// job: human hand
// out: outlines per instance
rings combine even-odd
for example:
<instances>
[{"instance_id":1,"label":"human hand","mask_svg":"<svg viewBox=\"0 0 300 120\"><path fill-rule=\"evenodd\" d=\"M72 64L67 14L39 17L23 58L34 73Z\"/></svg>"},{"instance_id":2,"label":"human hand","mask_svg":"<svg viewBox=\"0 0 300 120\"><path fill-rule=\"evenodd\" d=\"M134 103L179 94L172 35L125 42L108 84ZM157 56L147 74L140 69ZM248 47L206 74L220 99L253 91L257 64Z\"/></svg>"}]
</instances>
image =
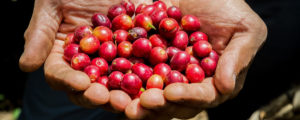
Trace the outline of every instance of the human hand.
<instances>
[{"instance_id":1,"label":"human hand","mask_svg":"<svg viewBox=\"0 0 300 120\"><path fill-rule=\"evenodd\" d=\"M100 106L109 110L123 112L127 104L131 103L131 98L124 92L120 90L114 90L110 91L104 86L97 83L90 83L89 77L83 72L72 69L68 63L63 58L63 49L64 39L67 34L74 31L77 26L84 25L91 25L91 16L95 13L101 13L106 14L110 6L121 3L121 0L91 0L87 1L83 0L36 0L33 14L29 25L25 33L25 49L23 54L20 59L20 67L23 71L30 72L38 69L45 61L44 69L46 81L54 89L66 91L71 101L78 105L85 107L92 108ZM134 0L132 2L136 4L143 1ZM145 0L142 2L150 2L149 0Z\"/></svg>"},{"instance_id":2,"label":"human hand","mask_svg":"<svg viewBox=\"0 0 300 120\"><path fill-rule=\"evenodd\" d=\"M150 89L144 92L139 99L135 100L128 105L125 112L130 119L169 119L174 117L177 118L190 118L194 116L204 109L214 107L235 96L242 89L249 65L250 65L253 58L266 39L267 31L266 26L259 16L249 7L245 1L241 0L162 0L169 6L167 7L174 5L179 7L184 15L191 14L199 18L201 25L201 30L209 35L209 41L217 52L221 55L216 70L214 77L207 77L203 82L190 84L176 83L167 86L164 90L154 89Z\"/></svg>"}]
</instances>

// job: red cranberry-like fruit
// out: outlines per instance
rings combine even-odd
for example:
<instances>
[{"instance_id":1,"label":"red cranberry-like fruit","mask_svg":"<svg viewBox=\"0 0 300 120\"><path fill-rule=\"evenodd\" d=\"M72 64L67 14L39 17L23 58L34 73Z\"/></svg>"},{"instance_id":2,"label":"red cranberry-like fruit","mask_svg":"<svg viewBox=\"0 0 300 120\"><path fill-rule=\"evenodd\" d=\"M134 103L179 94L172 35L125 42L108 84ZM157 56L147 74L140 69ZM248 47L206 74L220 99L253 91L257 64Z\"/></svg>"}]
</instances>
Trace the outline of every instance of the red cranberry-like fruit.
<instances>
[{"instance_id":1,"label":"red cranberry-like fruit","mask_svg":"<svg viewBox=\"0 0 300 120\"><path fill-rule=\"evenodd\" d=\"M162 10L157 10L150 15L150 16L155 27L158 27L161 20L168 17L166 11Z\"/></svg>"},{"instance_id":2,"label":"red cranberry-like fruit","mask_svg":"<svg viewBox=\"0 0 300 120\"><path fill-rule=\"evenodd\" d=\"M75 43L74 34L75 33L71 33L67 34L67 35L64 41L65 43L64 42L64 47L68 46L70 44Z\"/></svg>"},{"instance_id":3,"label":"red cranberry-like fruit","mask_svg":"<svg viewBox=\"0 0 300 120\"><path fill-rule=\"evenodd\" d=\"M100 76L96 82L103 85L107 88L109 87L108 84L109 78L106 76L101 76L101 78Z\"/></svg>"},{"instance_id":4,"label":"red cranberry-like fruit","mask_svg":"<svg viewBox=\"0 0 300 120\"><path fill-rule=\"evenodd\" d=\"M93 53L97 52L100 46L100 42L99 41L95 36L92 35L88 35L84 37L80 40L80 50L84 52L85 53L89 54L93 54Z\"/></svg>"},{"instance_id":5,"label":"red cranberry-like fruit","mask_svg":"<svg viewBox=\"0 0 300 120\"><path fill-rule=\"evenodd\" d=\"M128 41L128 32L124 30L120 29L121 30L116 30L113 34L113 38L117 44L118 44L124 41Z\"/></svg>"},{"instance_id":6,"label":"red cranberry-like fruit","mask_svg":"<svg viewBox=\"0 0 300 120\"><path fill-rule=\"evenodd\" d=\"M103 75L108 73L108 64L106 60L102 58L98 57L96 58L94 58L91 63L91 64L97 66L99 69L100 75Z\"/></svg>"},{"instance_id":7,"label":"red cranberry-like fruit","mask_svg":"<svg viewBox=\"0 0 300 120\"><path fill-rule=\"evenodd\" d=\"M179 52L172 57L170 61L170 65L173 70L177 70L181 72L181 71L185 70L187 66L190 61L190 55L187 53L183 51L181 51Z\"/></svg>"},{"instance_id":8,"label":"red cranberry-like fruit","mask_svg":"<svg viewBox=\"0 0 300 120\"><path fill-rule=\"evenodd\" d=\"M99 13L97 13L93 15L91 19L93 26L94 27L101 26L105 26L109 28L111 28L112 25L110 20L109 19L106 15Z\"/></svg>"},{"instance_id":9,"label":"red cranberry-like fruit","mask_svg":"<svg viewBox=\"0 0 300 120\"><path fill-rule=\"evenodd\" d=\"M173 7L169 7L167 10L167 13L168 17L175 19L177 22L180 22L182 17L182 14L179 8L175 6L171 6Z\"/></svg>"},{"instance_id":10,"label":"red cranberry-like fruit","mask_svg":"<svg viewBox=\"0 0 300 120\"><path fill-rule=\"evenodd\" d=\"M185 74L187 78L191 83L195 83L202 82L205 77L205 74L202 68L197 64L189 64L186 69Z\"/></svg>"},{"instance_id":11,"label":"red cranberry-like fruit","mask_svg":"<svg viewBox=\"0 0 300 120\"><path fill-rule=\"evenodd\" d=\"M117 53L117 48L114 44L113 42L109 41L108 42L104 42L100 47L99 52L99 56L103 58L107 61L109 62L111 61L116 57Z\"/></svg>"},{"instance_id":12,"label":"red cranberry-like fruit","mask_svg":"<svg viewBox=\"0 0 300 120\"><path fill-rule=\"evenodd\" d=\"M118 56L122 57L127 58L131 57L132 53L132 44L128 41L124 41L120 43L117 48Z\"/></svg>"},{"instance_id":13,"label":"red cranberry-like fruit","mask_svg":"<svg viewBox=\"0 0 300 120\"><path fill-rule=\"evenodd\" d=\"M84 72L88 75L91 81L91 82L95 82L100 76L100 71L98 67L94 65L90 65L84 68Z\"/></svg>"},{"instance_id":14,"label":"red cranberry-like fruit","mask_svg":"<svg viewBox=\"0 0 300 120\"><path fill-rule=\"evenodd\" d=\"M137 94L131 95L130 95L132 99L140 98L140 96L145 90L142 86L140 90Z\"/></svg>"},{"instance_id":15,"label":"red cranberry-like fruit","mask_svg":"<svg viewBox=\"0 0 300 120\"><path fill-rule=\"evenodd\" d=\"M168 55L169 60L170 59L176 54L181 51L181 50L175 47L168 47L166 50L166 51Z\"/></svg>"},{"instance_id":16,"label":"red cranberry-like fruit","mask_svg":"<svg viewBox=\"0 0 300 120\"><path fill-rule=\"evenodd\" d=\"M174 40L173 38L172 44L173 46L178 48L182 50L185 50L186 46L187 48L188 42L188 36L186 32L182 31L178 31L175 35Z\"/></svg>"},{"instance_id":17,"label":"red cranberry-like fruit","mask_svg":"<svg viewBox=\"0 0 300 120\"><path fill-rule=\"evenodd\" d=\"M181 25L184 30L190 32L196 31L200 29L200 22L197 17L196 17L192 15L186 15L182 17L181 21Z\"/></svg>"},{"instance_id":18,"label":"red cranberry-like fruit","mask_svg":"<svg viewBox=\"0 0 300 120\"><path fill-rule=\"evenodd\" d=\"M137 63L133 65L131 71L132 69L132 72L136 74L143 82L146 82L149 78L150 77L152 76L153 72L151 68L151 67L148 66L142 63Z\"/></svg>"},{"instance_id":19,"label":"red cranberry-like fruit","mask_svg":"<svg viewBox=\"0 0 300 120\"><path fill-rule=\"evenodd\" d=\"M112 38L113 34L111 30L107 27L103 26L100 26L96 27L93 31L93 35L98 38L98 40L102 43L108 41L112 41Z\"/></svg>"},{"instance_id":20,"label":"red cranberry-like fruit","mask_svg":"<svg viewBox=\"0 0 300 120\"><path fill-rule=\"evenodd\" d=\"M141 27L145 29L146 31L150 31L151 29L155 29L153 30L157 29L153 26L153 23L150 16L143 14L137 14L139 15L135 16L134 20L133 20L135 27Z\"/></svg>"},{"instance_id":21,"label":"red cranberry-like fruit","mask_svg":"<svg viewBox=\"0 0 300 120\"><path fill-rule=\"evenodd\" d=\"M153 47L161 47L165 49L167 48L167 44L168 44L166 40L158 34L153 34L153 35L149 37L149 41L150 41Z\"/></svg>"},{"instance_id":22,"label":"red cranberry-like fruit","mask_svg":"<svg viewBox=\"0 0 300 120\"><path fill-rule=\"evenodd\" d=\"M195 57L191 55L190 57L190 61L189 64L198 64L199 65L200 64L199 60Z\"/></svg>"},{"instance_id":23,"label":"red cranberry-like fruit","mask_svg":"<svg viewBox=\"0 0 300 120\"><path fill-rule=\"evenodd\" d=\"M166 83L165 82L166 86L172 83L178 83L176 82L183 83L183 81L182 74L179 72L175 70L173 70L169 72L167 76Z\"/></svg>"},{"instance_id":24,"label":"red cranberry-like fruit","mask_svg":"<svg viewBox=\"0 0 300 120\"><path fill-rule=\"evenodd\" d=\"M142 13L146 15L150 15L149 16L155 11L156 7L153 5L147 5L141 10L141 14Z\"/></svg>"},{"instance_id":25,"label":"red cranberry-like fruit","mask_svg":"<svg viewBox=\"0 0 300 120\"><path fill-rule=\"evenodd\" d=\"M154 88L163 89L164 82L161 76L156 74L153 75L147 80L146 89Z\"/></svg>"},{"instance_id":26,"label":"red cranberry-like fruit","mask_svg":"<svg viewBox=\"0 0 300 120\"><path fill-rule=\"evenodd\" d=\"M170 39L173 38L179 29L179 26L176 20L172 18L165 18L162 20L161 21L159 25L159 31L161 35L165 37Z\"/></svg>"},{"instance_id":27,"label":"red cranberry-like fruit","mask_svg":"<svg viewBox=\"0 0 300 120\"><path fill-rule=\"evenodd\" d=\"M144 28L140 27L135 27L131 29L128 31L128 38L130 41L134 41L140 38L147 38L147 32Z\"/></svg>"},{"instance_id":28,"label":"red cranberry-like fruit","mask_svg":"<svg viewBox=\"0 0 300 120\"><path fill-rule=\"evenodd\" d=\"M219 58L219 56L217 52L213 50L209 53L209 57L213 59L217 62L218 62Z\"/></svg>"},{"instance_id":29,"label":"red cranberry-like fruit","mask_svg":"<svg viewBox=\"0 0 300 120\"><path fill-rule=\"evenodd\" d=\"M74 55L71 60L71 67L76 70L83 70L86 66L90 65L90 60L89 56L83 53L78 53Z\"/></svg>"},{"instance_id":30,"label":"red cranberry-like fruit","mask_svg":"<svg viewBox=\"0 0 300 120\"><path fill-rule=\"evenodd\" d=\"M121 82L121 86L122 90L131 95L134 94L140 93L139 92L142 86L142 82L141 80L136 74L132 73L128 73L126 74L125 74L122 81Z\"/></svg>"},{"instance_id":31,"label":"red cranberry-like fruit","mask_svg":"<svg viewBox=\"0 0 300 120\"><path fill-rule=\"evenodd\" d=\"M143 4L138 5L138 7L136 9L135 13L136 15L142 12L140 11L148 5L141 3Z\"/></svg>"},{"instance_id":32,"label":"red cranberry-like fruit","mask_svg":"<svg viewBox=\"0 0 300 120\"><path fill-rule=\"evenodd\" d=\"M135 57L132 57L128 59L130 60L128 61L132 61L130 62L134 64L137 63L144 63L144 59Z\"/></svg>"},{"instance_id":33,"label":"red cranberry-like fruit","mask_svg":"<svg viewBox=\"0 0 300 120\"><path fill-rule=\"evenodd\" d=\"M119 15L112 20L112 26L113 30L115 30L122 29L127 31L127 30L131 29L134 25L132 20L131 17L125 14L120 14L122 15Z\"/></svg>"},{"instance_id":34,"label":"red cranberry-like fruit","mask_svg":"<svg viewBox=\"0 0 300 120\"><path fill-rule=\"evenodd\" d=\"M207 57L203 59L202 60L200 64L204 71L207 77L208 76L212 76L214 73L216 69L217 63L213 58Z\"/></svg>"},{"instance_id":35,"label":"red cranberry-like fruit","mask_svg":"<svg viewBox=\"0 0 300 120\"><path fill-rule=\"evenodd\" d=\"M92 33L92 28L89 26L80 26L76 28L74 34L74 38L76 42L78 42L84 37L87 35L91 35Z\"/></svg>"},{"instance_id":36,"label":"red cranberry-like fruit","mask_svg":"<svg viewBox=\"0 0 300 120\"><path fill-rule=\"evenodd\" d=\"M108 77L109 78L108 85L110 89L120 89L121 87L121 82L123 79L124 74L122 72L118 71L115 71L111 73Z\"/></svg>"},{"instance_id":37,"label":"red cranberry-like fruit","mask_svg":"<svg viewBox=\"0 0 300 120\"><path fill-rule=\"evenodd\" d=\"M125 58L117 58L113 60L112 63L112 70L115 71L119 71L125 73L129 70L130 70L132 65L130 61Z\"/></svg>"},{"instance_id":38,"label":"red cranberry-like fruit","mask_svg":"<svg viewBox=\"0 0 300 120\"><path fill-rule=\"evenodd\" d=\"M139 39L134 42L132 48L133 46L133 55L137 57L148 57L151 51L152 47L151 43L148 39L144 38L141 38Z\"/></svg>"},{"instance_id":39,"label":"red cranberry-like fruit","mask_svg":"<svg viewBox=\"0 0 300 120\"><path fill-rule=\"evenodd\" d=\"M205 57L209 55L212 50L212 47L210 43L206 41L200 41L196 42L193 46L193 53L199 57Z\"/></svg>"},{"instance_id":40,"label":"red cranberry-like fruit","mask_svg":"<svg viewBox=\"0 0 300 120\"><path fill-rule=\"evenodd\" d=\"M167 9L167 7L165 3L161 1L156 1L152 4L158 9L160 9L166 11Z\"/></svg>"},{"instance_id":41,"label":"red cranberry-like fruit","mask_svg":"<svg viewBox=\"0 0 300 120\"><path fill-rule=\"evenodd\" d=\"M168 56L165 50L161 47L155 47L151 50L149 60L152 65L155 65L159 63L164 63L168 60Z\"/></svg>"},{"instance_id":42,"label":"red cranberry-like fruit","mask_svg":"<svg viewBox=\"0 0 300 120\"><path fill-rule=\"evenodd\" d=\"M108 11L108 14L107 15L110 20L112 20L117 16L122 14L126 14L126 9L121 5L115 5L111 7L110 7Z\"/></svg>"},{"instance_id":43,"label":"red cranberry-like fruit","mask_svg":"<svg viewBox=\"0 0 300 120\"><path fill-rule=\"evenodd\" d=\"M130 16L133 16L135 11L135 5L130 1L126 1L128 2L123 1L121 4L122 6L123 4L123 6L126 10L126 14Z\"/></svg>"},{"instance_id":44,"label":"red cranberry-like fruit","mask_svg":"<svg viewBox=\"0 0 300 120\"><path fill-rule=\"evenodd\" d=\"M202 32L198 31L197 31L193 33L192 33L189 38L189 42L192 44L193 44L199 41L204 40L204 41L208 41L208 38L206 34Z\"/></svg>"},{"instance_id":45,"label":"red cranberry-like fruit","mask_svg":"<svg viewBox=\"0 0 300 120\"><path fill-rule=\"evenodd\" d=\"M68 61L70 61L74 55L80 52L80 46L77 44L72 43L72 44L67 45L64 49L64 59Z\"/></svg>"},{"instance_id":46,"label":"red cranberry-like fruit","mask_svg":"<svg viewBox=\"0 0 300 120\"><path fill-rule=\"evenodd\" d=\"M171 68L168 64L164 63L159 63L161 64L157 64L154 68L153 70L153 74L157 74L161 76L163 79L165 81L168 74L171 70Z\"/></svg>"}]
</instances>

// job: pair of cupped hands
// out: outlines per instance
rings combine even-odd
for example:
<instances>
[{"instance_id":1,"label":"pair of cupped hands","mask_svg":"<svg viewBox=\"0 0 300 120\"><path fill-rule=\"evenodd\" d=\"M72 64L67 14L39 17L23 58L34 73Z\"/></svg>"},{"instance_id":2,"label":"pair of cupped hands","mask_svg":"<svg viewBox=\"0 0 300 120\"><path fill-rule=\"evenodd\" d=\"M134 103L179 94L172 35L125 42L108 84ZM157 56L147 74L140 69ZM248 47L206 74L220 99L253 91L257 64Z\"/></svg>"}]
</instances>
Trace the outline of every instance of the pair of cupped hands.
<instances>
[{"instance_id":1,"label":"pair of cupped hands","mask_svg":"<svg viewBox=\"0 0 300 120\"><path fill-rule=\"evenodd\" d=\"M65 91L72 102L83 107L94 108L101 107L107 110L118 112L124 112L129 119L153 119L190 118L194 116L202 110L208 108L214 107L235 96L242 89L247 71L253 58L266 39L267 31L266 26L259 16L250 8L244 0L162 0L168 7L173 6L179 7L184 15L189 14L194 15L199 18L201 25L201 30L209 35L209 41L217 52L221 55L214 76L205 78L204 82L189 84L175 83L168 86L163 90L157 89L151 89L147 90L138 98L133 100L124 92L120 90L114 90L110 91L103 85L96 83L91 83L89 77L83 72L74 70L70 66L63 58L63 51L64 39L67 33L73 32L76 27L82 25L91 25L90 17L95 13L101 13L106 14L110 6L121 3L121 0L36 0L32 17L29 25L25 33L25 48L19 62L20 68L26 72L31 72L36 70L44 64L45 77L48 84L55 89ZM130 0L137 6L142 3L152 4L152 0Z\"/></svg>"}]
</instances>

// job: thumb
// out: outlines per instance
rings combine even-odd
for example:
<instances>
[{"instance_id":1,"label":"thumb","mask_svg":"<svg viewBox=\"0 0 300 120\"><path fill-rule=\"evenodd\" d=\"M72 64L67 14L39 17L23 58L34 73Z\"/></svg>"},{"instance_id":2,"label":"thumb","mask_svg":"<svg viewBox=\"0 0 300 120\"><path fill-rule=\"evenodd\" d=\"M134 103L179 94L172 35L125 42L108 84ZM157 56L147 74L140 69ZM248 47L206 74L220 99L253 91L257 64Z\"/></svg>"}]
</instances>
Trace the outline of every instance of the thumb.
<instances>
[{"instance_id":1,"label":"thumb","mask_svg":"<svg viewBox=\"0 0 300 120\"><path fill-rule=\"evenodd\" d=\"M33 14L28 27L26 30L24 35L25 41L24 51L22 55L19 60L19 66L22 71L27 72L31 72L36 70L43 64L51 50L53 45L56 34L57 31L62 17L61 13L59 13L59 2L56 0L36 0L35 3Z\"/></svg>"}]
</instances>

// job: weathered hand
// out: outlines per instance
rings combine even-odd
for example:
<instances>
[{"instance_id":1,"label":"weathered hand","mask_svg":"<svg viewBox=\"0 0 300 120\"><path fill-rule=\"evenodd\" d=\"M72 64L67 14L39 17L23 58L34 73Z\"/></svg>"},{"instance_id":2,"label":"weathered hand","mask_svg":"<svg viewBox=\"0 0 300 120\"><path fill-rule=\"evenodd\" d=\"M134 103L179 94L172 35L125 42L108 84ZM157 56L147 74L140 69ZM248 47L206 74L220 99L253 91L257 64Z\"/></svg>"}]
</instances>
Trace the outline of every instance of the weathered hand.
<instances>
[{"instance_id":1,"label":"weathered hand","mask_svg":"<svg viewBox=\"0 0 300 120\"><path fill-rule=\"evenodd\" d=\"M209 35L209 41L213 47L221 56L218 63L214 77L209 77L200 83L187 84L179 83L169 85L164 90L154 89L150 89L144 92L139 99L135 100L128 105L125 112L129 118L136 119L169 119L174 117L179 118L191 118L204 109L216 106L233 97L242 89L248 68L253 58L266 39L267 31L266 26L259 16L249 7L245 1L241 0L162 0L169 6L174 5L179 7L182 11L184 15L189 14L197 16L201 23L201 30Z\"/></svg>"},{"instance_id":2,"label":"weathered hand","mask_svg":"<svg viewBox=\"0 0 300 120\"><path fill-rule=\"evenodd\" d=\"M101 106L113 111L124 111L127 104L131 103L131 98L124 92L120 90L109 91L106 87L97 83L90 83L89 77L83 72L72 69L68 63L63 58L63 46L64 42L63 40L67 33L73 32L76 27L80 25L91 25L91 16L95 13L101 13L106 14L110 6L115 4L119 4L122 0L91 0L87 1L83 0L36 0L33 15L29 25L25 33L25 40L26 40L24 52L20 59L20 67L23 71L30 72L37 69L45 62L44 68L46 80L51 87L55 89L66 91L71 101L81 106L92 108ZM143 1L132 1L136 3ZM151 2L146 0L142 2Z\"/></svg>"}]
</instances>

